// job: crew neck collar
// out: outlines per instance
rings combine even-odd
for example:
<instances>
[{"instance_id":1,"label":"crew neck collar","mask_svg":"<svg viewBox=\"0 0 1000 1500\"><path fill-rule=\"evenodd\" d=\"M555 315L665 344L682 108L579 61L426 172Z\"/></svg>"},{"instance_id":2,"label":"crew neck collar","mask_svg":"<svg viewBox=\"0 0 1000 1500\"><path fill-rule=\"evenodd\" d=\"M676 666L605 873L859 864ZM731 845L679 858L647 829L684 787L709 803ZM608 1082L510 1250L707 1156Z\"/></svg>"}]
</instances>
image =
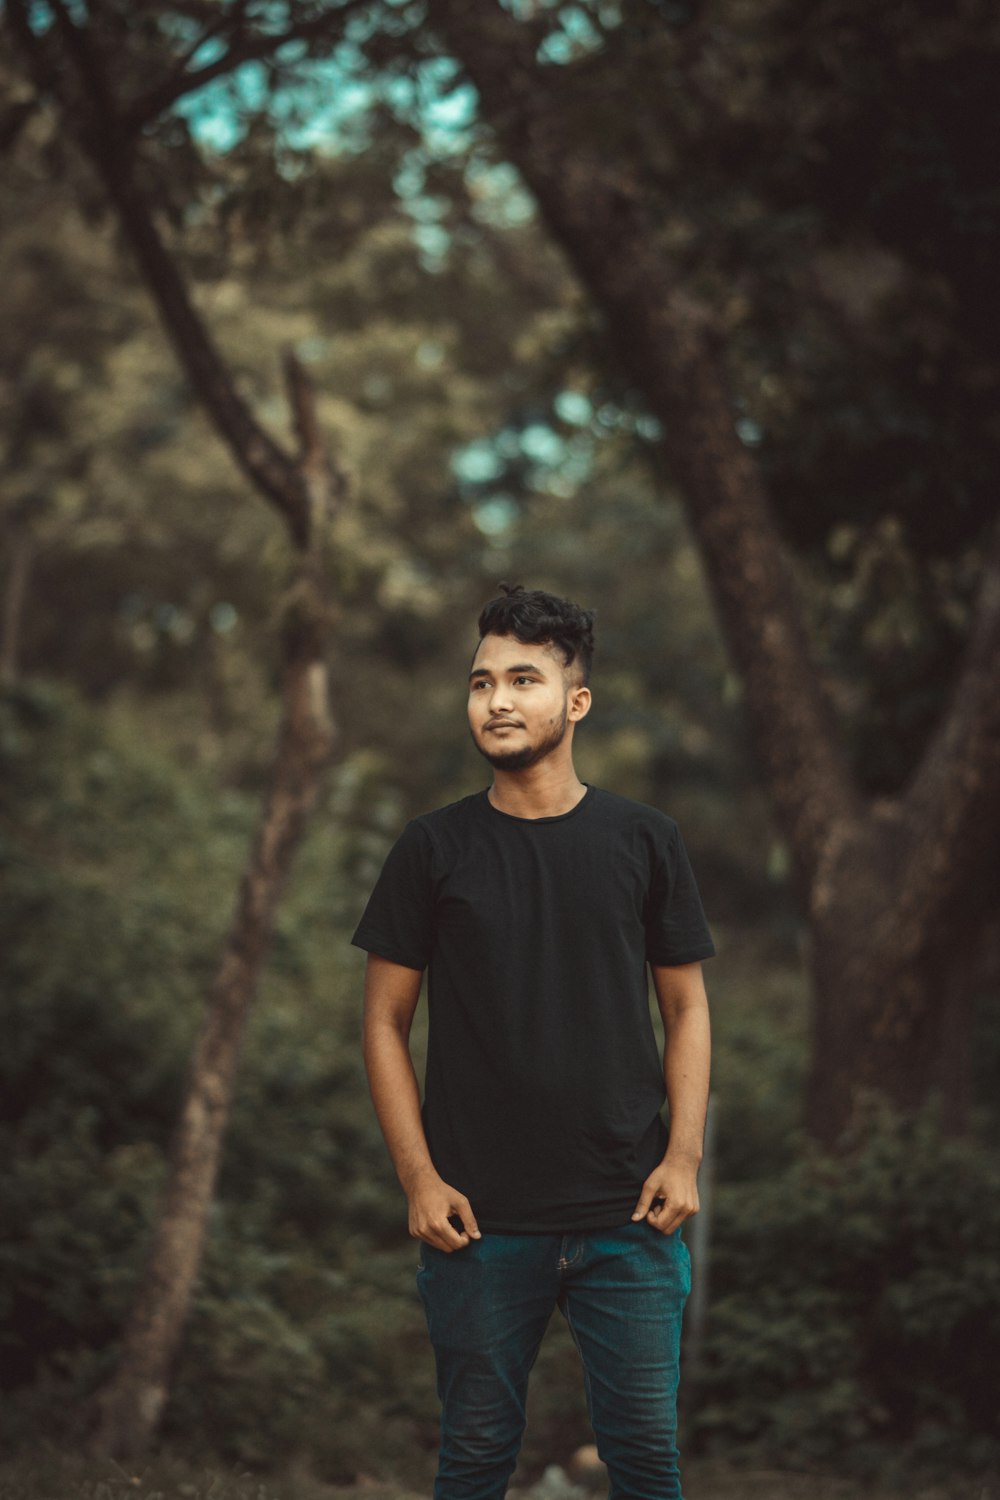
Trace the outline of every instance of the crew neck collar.
<instances>
[{"instance_id":1,"label":"crew neck collar","mask_svg":"<svg viewBox=\"0 0 1000 1500\"><path fill-rule=\"evenodd\" d=\"M489 789L484 790L481 795L490 813L498 817L514 822L532 825L550 824L563 821L576 816L591 800L595 789L590 783L584 783L586 790L575 806L563 813L535 818L529 818L505 812L494 805L489 796Z\"/></svg>"}]
</instances>

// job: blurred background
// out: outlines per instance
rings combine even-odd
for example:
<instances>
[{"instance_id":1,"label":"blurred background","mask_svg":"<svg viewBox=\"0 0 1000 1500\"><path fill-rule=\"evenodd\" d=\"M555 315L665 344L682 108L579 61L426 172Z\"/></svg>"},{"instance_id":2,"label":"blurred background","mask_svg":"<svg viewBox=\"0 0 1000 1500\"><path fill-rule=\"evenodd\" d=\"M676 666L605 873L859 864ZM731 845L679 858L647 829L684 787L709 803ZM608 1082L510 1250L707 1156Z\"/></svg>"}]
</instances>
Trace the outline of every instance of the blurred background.
<instances>
[{"instance_id":1,"label":"blurred background","mask_svg":"<svg viewBox=\"0 0 1000 1500\"><path fill-rule=\"evenodd\" d=\"M682 825L720 954L706 968L716 1032L710 1213L697 1259L706 1312L685 1369L683 1452L729 1494L782 1494L780 1474L833 1475L848 1495L882 1484L992 1497L1000 1454L1000 919L996 516L1000 426L1000 25L986 0L818 0L341 1L249 0L8 0L0 75L2 479L0 1058L0 1437L18 1455L94 1447L94 1397L111 1388L158 1222L199 1029L220 1003L219 964L259 931L240 999L248 1018L220 1154L161 1411L132 1450L321 1484L429 1489L436 1447L436 1399L401 1197L368 1104L358 1045L363 956L347 943L384 854L407 818L485 785L464 721L464 679L478 611L502 579L552 589L598 610L594 709L578 739L580 776L667 810ZM575 1351L555 1324L537 1367L519 1484L528 1487L590 1440ZM261 864L260 829L279 826L299 661L316 666L334 723L276 865ZM807 807L855 840L824 918ZM941 895L891 903L939 852ZM266 919L237 901L245 876L267 884ZM889 1005L923 987L912 1033ZM856 1098L822 1089L855 1070L867 1088ZM722 389L732 418L721 437L709 414ZM828 718L795 727L812 693ZM901 842L864 842L898 822Z\"/></svg>"}]
</instances>

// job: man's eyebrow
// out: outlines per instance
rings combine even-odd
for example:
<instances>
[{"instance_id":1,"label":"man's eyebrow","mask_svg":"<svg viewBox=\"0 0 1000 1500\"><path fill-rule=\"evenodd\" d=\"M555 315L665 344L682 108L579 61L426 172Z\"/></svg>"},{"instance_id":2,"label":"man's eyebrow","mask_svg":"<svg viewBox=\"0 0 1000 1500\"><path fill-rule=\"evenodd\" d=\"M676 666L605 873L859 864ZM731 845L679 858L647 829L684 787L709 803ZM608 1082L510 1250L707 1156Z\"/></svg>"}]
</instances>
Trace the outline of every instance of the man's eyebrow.
<instances>
[{"instance_id":1,"label":"man's eyebrow","mask_svg":"<svg viewBox=\"0 0 1000 1500\"><path fill-rule=\"evenodd\" d=\"M505 668L507 675L514 675L526 672L531 672L540 676L545 676L544 668L532 663L522 663ZM494 675L489 669L481 668L471 670L469 677L470 681L474 678Z\"/></svg>"}]
</instances>

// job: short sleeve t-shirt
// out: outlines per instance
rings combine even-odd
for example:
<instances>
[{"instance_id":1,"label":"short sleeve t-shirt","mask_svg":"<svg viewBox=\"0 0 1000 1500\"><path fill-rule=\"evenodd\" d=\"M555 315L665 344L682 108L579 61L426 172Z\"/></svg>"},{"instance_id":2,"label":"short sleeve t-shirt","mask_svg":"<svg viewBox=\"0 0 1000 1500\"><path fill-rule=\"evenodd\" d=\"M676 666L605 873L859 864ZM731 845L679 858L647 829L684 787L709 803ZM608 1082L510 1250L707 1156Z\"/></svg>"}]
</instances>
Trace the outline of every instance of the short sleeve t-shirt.
<instances>
[{"instance_id":1,"label":"short sleeve t-shirt","mask_svg":"<svg viewBox=\"0 0 1000 1500\"><path fill-rule=\"evenodd\" d=\"M666 1144L663 1071L650 1014L646 964L679 965L711 957L715 951L689 860L675 820L652 808L590 786L578 805L561 816L529 820L500 812L484 791L411 821L389 853L352 942L402 966L428 971L428 1047L422 1119L432 1158L441 1178L467 1196L485 1232L569 1232L627 1224L645 1178L661 1158Z\"/></svg>"}]
</instances>

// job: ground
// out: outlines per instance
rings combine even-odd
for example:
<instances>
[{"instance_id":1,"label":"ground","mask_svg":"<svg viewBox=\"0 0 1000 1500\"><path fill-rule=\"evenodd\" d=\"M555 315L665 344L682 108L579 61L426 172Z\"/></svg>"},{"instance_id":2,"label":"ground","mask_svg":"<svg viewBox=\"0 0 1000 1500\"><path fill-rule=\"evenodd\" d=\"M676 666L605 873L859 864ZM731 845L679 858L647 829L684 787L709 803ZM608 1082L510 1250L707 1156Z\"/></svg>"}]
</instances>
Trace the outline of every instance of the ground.
<instances>
[{"instance_id":1,"label":"ground","mask_svg":"<svg viewBox=\"0 0 1000 1500\"><path fill-rule=\"evenodd\" d=\"M353 1487L327 1486L298 1471L285 1475L254 1475L241 1468L217 1469L194 1467L177 1460L155 1460L126 1468L110 1462L72 1460L63 1455L49 1454L0 1464L0 1500L146 1500L428 1500L425 1496L375 1482ZM685 1466L686 1500L1000 1500L1000 1480L966 1477L943 1483L889 1488L849 1481L768 1470L742 1469L723 1464L691 1463Z\"/></svg>"}]
</instances>

